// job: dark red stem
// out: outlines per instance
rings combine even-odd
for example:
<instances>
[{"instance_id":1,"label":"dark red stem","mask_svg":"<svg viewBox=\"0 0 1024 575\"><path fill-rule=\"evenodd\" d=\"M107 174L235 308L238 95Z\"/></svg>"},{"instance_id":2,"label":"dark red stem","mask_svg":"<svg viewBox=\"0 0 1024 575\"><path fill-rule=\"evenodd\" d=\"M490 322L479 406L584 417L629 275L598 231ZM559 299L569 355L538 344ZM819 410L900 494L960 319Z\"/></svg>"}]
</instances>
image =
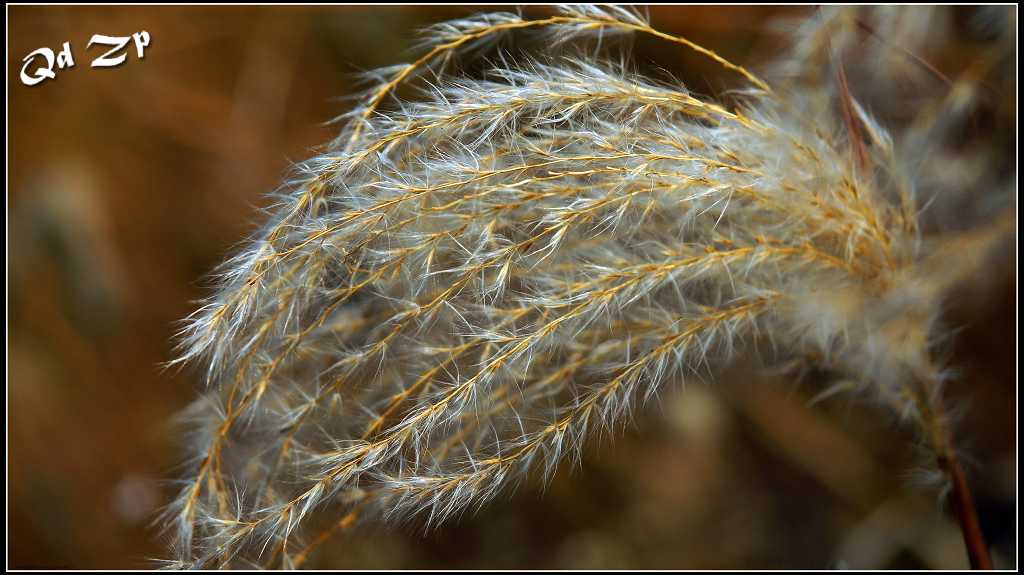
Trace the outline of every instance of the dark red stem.
<instances>
[{"instance_id":1,"label":"dark red stem","mask_svg":"<svg viewBox=\"0 0 1024 575\"><path fill-rule=\"evenodd\" d=\"M981 570L992 570L993 566L988 547L981 529L976 509L963 470L955 456L949 456L939 458L939 465L948 475L952 485L948 500L959 522L963 536L971 568Z\"/></svg>"}]
</instances>

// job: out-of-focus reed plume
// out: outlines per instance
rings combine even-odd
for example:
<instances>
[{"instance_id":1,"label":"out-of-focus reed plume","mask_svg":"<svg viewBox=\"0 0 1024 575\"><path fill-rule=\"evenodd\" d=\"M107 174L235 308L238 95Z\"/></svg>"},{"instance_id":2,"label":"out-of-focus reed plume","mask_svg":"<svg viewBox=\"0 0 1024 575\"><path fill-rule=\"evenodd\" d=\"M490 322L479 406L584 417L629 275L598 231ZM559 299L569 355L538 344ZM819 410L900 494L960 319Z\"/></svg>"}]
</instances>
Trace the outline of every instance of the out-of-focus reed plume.
<instances>
[{"instance_id":1,"label":"out-of-focus reed plume","mask_svg":"<svg viewBox=\"0 0 1024 575\"><path fill-rule=\"evenodd\" d=\"M917 428L956 496L966 495L941 394L949 372L934 356L944 296L961 283L983 280L993 250L1013 235L1016 224L1012 179L982 159L948 149L984 102L999 102L1004 85L990 85L1013 55L1012 41L981 42L959 78L929 70L931 53L953 50L933 31L948 9L894 8L822 9L793 30L794 48L763 79L707 49L653 29L640 13L624 8L568 7L553 16L529 21L515 14L486 14L427 29L421 59L374 73L379 82L346 117L343 131L326 152L302 165L270 211L269 223L219 271L219 288L184 326L180 361L203 366L208 389L185 416L191 426L192 470L167 516L177 535L175 567L246 566L295 567L330 533L304 529L313 514L333 515L339 528L364 515L437 523L482 504L533 471L549 476L560 461L579 457L582 443L619 427L658 390L745 353L821 367L896 411ZM646 34L698 51L732 71L742 86L730 104L697 97L679 85L658 83L596 53L540 59L503 58L480 79L444 74L445 61L519 30L544 34L560 43L614 33ZM928 98L907 95L905 104L885 96L880 74L932 83ZM398 85L426 78L421 102L393 102ZM963 168L950 180L936 154L952 154ZM946 210L965 216L953 227L946 223Z\"/></svg>"}]
</instances>

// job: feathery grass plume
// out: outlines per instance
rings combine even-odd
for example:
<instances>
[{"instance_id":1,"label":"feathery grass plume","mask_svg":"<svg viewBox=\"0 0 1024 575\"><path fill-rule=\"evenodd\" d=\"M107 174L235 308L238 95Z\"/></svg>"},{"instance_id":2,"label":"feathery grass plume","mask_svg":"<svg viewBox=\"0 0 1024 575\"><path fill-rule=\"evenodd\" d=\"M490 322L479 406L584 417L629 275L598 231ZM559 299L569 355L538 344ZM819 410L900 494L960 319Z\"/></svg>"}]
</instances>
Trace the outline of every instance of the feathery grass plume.
<instances>
[{"instance_id":1,"label":"feathery grass plume","mask_svg":"<svg viewBox=\"0 0 1024 575\"><path fill-rule=\"evenodd\" d=\"M865 128L867 163L857 164L839 112L827 107L803 108L742 67L688 41L655 31L639 13L624 8L568 7L555 16L531 21L512 14L490 14L433 27L418 61L384 70L328 151L303 165L272 208L269 224L219 270L219 290L186 322L179 361L204 365L208 389L186 415L194 431L191 473L167 514L177 534L175 567L298 567L331 532L306 533L312 514L332 515L341 529L366 514L397 520L418 516L432 525L484 503L534 470L549 477L561 460L577 458L586 439L621 426L638 405L697 370L725 363L738 353L769 345L781 356L821 362L887 403L919 428L940 462L956 462L940 398L946 371L930 357L943 295L972 270L951 273L948 262L973 262L1015 227L1015 215L946 239L921 234L918 199L886 134L854 101L855 121ZM398 86L505 32L533 28L563 42L581 35L624 32L648 34L698 51L729 69L748 86L741 106L728 106L639 76L624 65L588 57L541 58L497 66L480 79L437 75L420 101L384 106ZM808 98L833 88L823 81Z\"/></svg>"}]
</instances>

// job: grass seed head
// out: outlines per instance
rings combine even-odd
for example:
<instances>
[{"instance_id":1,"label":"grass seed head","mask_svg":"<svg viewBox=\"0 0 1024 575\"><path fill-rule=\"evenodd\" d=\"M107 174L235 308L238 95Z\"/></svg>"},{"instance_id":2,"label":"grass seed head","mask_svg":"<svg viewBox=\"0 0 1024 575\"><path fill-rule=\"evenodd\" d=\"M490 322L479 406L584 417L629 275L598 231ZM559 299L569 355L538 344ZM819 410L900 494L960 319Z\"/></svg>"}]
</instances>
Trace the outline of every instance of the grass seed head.
<instances>
[{"instance_id":1,"label":"grass seed head","mask_svg":"<svg viewBox=\"0 0 1024 575\"><path fill-rule=\"evenodd\" d=\"M559 461L578 457L587 438L618 426L658 390L768 343L780 358L821 363L908 417L944 450L941 400L935 391L944 374L929 354L943 296L957 279L935 271L934 263L979 254L1015 224L1015 217L950 238L922 234L920 194L901 159L902 134L889 134L854 98L845 124L857 123L866 158L856 159L829 75L804 76L799 97L702 47L652 29L644 16L629 9L571 6L546 19L528 20L513 14L484 15L431 27L424 36L419 60L373 73L378 82L345 118L341 135L324 154L300 165L261 229L219 272L219 287L182 330L180 361L203 365L208 387L189 416L195 427L192 473L168 515L178 535L176 566L298 566L327 534L307 533L303 526L314 512L336 513L342 527L369 513L397 521L416 516L433 525L486 502L533 471L551 476ZM611 32L649 34L696 50L723 65L749 88L738 105L697 97L678 84L657 83L598 56L503 60L479 78L448 76L442 64L504 35L528 28L562 42ZM785 70L805 71L822 63L814 45L823 27L849 26L832 12L805 26ZM422 101L392 103L397 86L436 71ZM828 33L842 51L847 36ZM928 31L900 29L911 40Z\"/></svg>"}]
</instances>

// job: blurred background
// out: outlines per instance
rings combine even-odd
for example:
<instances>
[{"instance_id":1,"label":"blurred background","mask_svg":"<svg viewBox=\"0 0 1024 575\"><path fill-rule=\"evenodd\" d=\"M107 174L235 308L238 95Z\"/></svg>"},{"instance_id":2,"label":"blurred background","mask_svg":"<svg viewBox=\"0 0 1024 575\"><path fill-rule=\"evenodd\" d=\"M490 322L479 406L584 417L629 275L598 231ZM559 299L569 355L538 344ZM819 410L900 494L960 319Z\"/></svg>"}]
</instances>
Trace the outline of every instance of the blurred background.
<instances>
[{"instance_id":1,"label":"blurred background","mask_svg":"<svg viewBox=\"0 0 1024 575\"><path fill-rule=\"evenodd\" d=\"M260 221L259 209L290 168L334 137L337 127L324 124L348 109L339 98L357 90L356 72L405 61L419 27L481 10L473 7L13 7L8 8L8 528L9 568L147 568L166 555L165 539L153 524L156 512L170 499L183 453L172 419L192 399L200 381L194 370L164 371L160 365L172 358L175 326L207 291L206 276ZM959 530L934 493L915 484L919 461L913 437L886 413L844 397L811 404L820 388L739 366L713 385L693 382L682 393L668 393L620 439L593 445L581 468L564 468L548 486L528 484L478 514L425 535L414 529L366 524L328 541L306 567L363 568L959 568L967 565ZM949 354L961 377L950 386L951 403L962 406L959 442L968 454L968 474L997 567L1016 567L1016 489L1015 272L1012 252L981 291L971 291L950 302L947 322L958 329ZM778 50L780 29L765 22L802 13L804 8L718 7L651 7L655 27L708 46L734 62L755 67ZM632 50L641 70L664 68L699 93L717 95L734 80L687 49L637 38ZM76 65L31 88L18 81L23 57L41 46L57 49L70 41ZM144 30L152 37L141 61L130 44L126 63L115 68L89 68L89 62L107 49L85 47L92 35L126 36ZM545 7L530 7L526 16L544 15Z\"/></svg>"}]
</instances>

